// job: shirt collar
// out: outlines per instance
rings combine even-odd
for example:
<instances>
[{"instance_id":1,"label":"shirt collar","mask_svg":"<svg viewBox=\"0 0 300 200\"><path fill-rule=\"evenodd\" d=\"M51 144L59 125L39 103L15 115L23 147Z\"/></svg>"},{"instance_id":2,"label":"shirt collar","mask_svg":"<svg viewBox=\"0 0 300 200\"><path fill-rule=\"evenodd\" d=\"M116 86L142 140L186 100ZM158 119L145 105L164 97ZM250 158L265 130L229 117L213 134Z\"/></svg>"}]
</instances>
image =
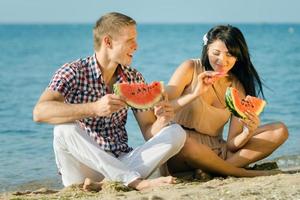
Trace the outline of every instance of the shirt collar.
<instances>
[{"instance_id":1,"label":"shirt collar","mask_svg":"<svg viewBox=\"0 0 300 200\"><path fill-rule=\"evenodd\" d=\"M101 75L102 74L101 69L96 57L96 53L94 53L91 58L89 64L92 71L92 73L95 79L98 79ZM127 72L129 67L128 66L124 66L120 64L119 64L117 68L116 68L118 76L118 80L120 80L122 82L126 81L126 72ZM119 73L119 68L121 69L121 73Z\"/></svg>"},{"instance_id":2,"label":"shirt collar","mask_svg":"<svg viewBox=\"0 0 300 200\"><path fill-rule=\"evenodd\" d=\"M94 52L93 56L92 56L89 64L92 71L92 73L95 79L98 79L99 78L101 74L101 70L99 65L98 64L96 57L96 55Z\"/></svg>"}]
</instances>

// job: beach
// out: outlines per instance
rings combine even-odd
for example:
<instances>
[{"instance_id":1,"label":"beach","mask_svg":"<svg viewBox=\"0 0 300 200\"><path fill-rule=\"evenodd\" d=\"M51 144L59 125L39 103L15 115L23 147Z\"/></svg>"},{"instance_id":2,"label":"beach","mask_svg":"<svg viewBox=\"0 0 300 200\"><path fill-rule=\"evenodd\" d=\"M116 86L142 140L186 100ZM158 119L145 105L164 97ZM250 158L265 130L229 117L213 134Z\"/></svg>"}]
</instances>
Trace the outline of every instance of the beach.
<instances>
[{"instance_id":1,"label":"beach","mask_svg":"<svg viewBox=\"0 0 300 200\"><path fill-rule=\"evenodd\" d=\"M136 200L157 199L203 199L207 200L220 199L250 199L280 199L284 200L289 199L300 199L300 175L299 170L297 172L280 174L269 176L250 178L237 178L233 177L223 178L217 177L207 181L189 181L185 180L178 184L149 189L142 191L136 191L117 183L109 182L105 183L102 190L98 192L84 192L79 185L71 186L57 191L44 188L33 191L21 191L1 194L1 199L84 199L90 200L99 199L131 199Z\"/></svg>"},{"instance_id":2,"label":"beach","mask_svg":"<svg viewBox=\"0 0 300 200\"><path fill-rule=\"evenodd\" d=\"M60 176L58 175L53 150L53 126L48 124L40 124L32 122L32 110L40 95L45 89L56 70L65 63L93 54L93 41L91 36L92 24L30 24L26 25L10 24L0 26L0 42L4 51L0 54L1 78L0 90L3 97L0 106L1 113L0 128L0 192L2 198L26 199L26 198L45 199L57 198L62 195L66 199L76 199L77 192L72 190L68 193L61 185ZM300 24L240 24L239 28L245 33L254 64L264 81L267 104L265 111L261 115L261 124L283 121L289 129L289 139L266 159L277 161L279 167L300 167L300 139L299 134L300 124L297 120L300 116L300 108L297 104L300 92L300 87L289 87L300 80L299 64L300 54ZM147 82L151 82L155 80L163 81L167 84L171 75L184 60L201 56L202 40L203 36L214 24L140 24L138 28L139 34L139 49L135 54L132 66L143 74ZM232 178L221 180L216 179L206 182L198 182L192 181L168 187L141 192L132 191L128 192L108 192L104 189L98 193L85 193L78 190L78 198L83 195L82 199L106 197L125 199L157 198L156 196L167 199L172 195L179 199L188 199L190 194L194 198L199 197L221 199L220 192L224 189L229 188L229 194L224 194L225 197L240 198L247 194L250 199L263 199L264 195L270 195L274 192L298 195L295 199L299 199L299 188L292 188L292 183L299 180L299 174L284 174L276 176L247 179L236 179ZM129 138L128 144L134 148L143 144L144 140L134 116L130 110L126 126ZM15 191L43 193L48 190L36 190L43 187L56 190L54 194L12 195ZM269 181L271 185L264 185L267 189L261 189L261 180ZM227 131L224 130L223 138L227 139ZM282 177L276 182L274 177Z\"/></svg>"}]
</instances>

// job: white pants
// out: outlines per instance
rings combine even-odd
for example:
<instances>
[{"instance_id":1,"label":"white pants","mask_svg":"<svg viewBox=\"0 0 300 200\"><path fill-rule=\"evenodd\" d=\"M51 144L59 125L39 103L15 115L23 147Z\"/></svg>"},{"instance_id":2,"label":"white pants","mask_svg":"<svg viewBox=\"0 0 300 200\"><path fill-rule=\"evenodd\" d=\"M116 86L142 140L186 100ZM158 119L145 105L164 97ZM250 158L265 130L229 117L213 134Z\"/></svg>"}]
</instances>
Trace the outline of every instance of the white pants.
<instances>
[{"instance_id":1,"label":"white pants","mask_svg":"<svg viewBox=\"0 0 300 200\"><path fill-rule=\"evenodd\" d=\"M119 181L127 185L138 178L146 178L157 168L173 156L178 153L185 143L186 135L185 131L177 124L173 124L164 128L156 135L141 146L128 153L121 154L117 159L112 153L106 152L100 148L98 144L90 137L85 132L79 125L73 123L71 124L66 124L56 125L54 128L54 137L53 144L56 161L59 170L62 175L62 181L64 186L68 186L72 184L83 183L86 177L94 181L100 181L105 178L109 180Z\"/></svg>"}]
</instances>

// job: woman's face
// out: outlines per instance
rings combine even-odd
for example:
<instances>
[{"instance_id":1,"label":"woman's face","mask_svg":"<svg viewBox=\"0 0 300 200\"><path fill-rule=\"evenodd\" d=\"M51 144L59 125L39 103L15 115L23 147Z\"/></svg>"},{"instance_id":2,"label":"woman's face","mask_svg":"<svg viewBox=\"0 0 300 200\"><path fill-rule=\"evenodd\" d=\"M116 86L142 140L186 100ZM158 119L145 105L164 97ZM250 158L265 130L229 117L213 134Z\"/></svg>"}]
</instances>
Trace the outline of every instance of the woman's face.
<instances>
[{"instance_id":1,"label":"woman's face","mask_svg":"<svg viewBox=\"0 0 300 200\"><path fill-rule=\"evenodd\" d=\"M212 43L208 45L208 56L209 62L213 69L215 71L223 73L228 73L228 71L230 71L236 62L237 58L233 56L229 53L227 48L224 42L218 39Z\"/></svg>"}]
</instances>

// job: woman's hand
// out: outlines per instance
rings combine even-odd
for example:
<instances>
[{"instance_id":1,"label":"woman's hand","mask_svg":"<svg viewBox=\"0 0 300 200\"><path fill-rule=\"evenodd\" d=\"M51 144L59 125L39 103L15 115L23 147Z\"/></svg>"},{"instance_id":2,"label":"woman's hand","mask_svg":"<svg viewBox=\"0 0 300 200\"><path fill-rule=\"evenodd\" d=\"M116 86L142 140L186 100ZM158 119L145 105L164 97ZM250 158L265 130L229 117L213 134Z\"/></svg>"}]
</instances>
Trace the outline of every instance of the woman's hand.
<instances>
[{"instance_id":1,"label":"woman's hand","mask_svg":"<svg viewBox=\"0 0 300 200\"><path fill-rule=\"evenodd\" d=\"M245 119L238 118L234 116L232 116L230 129L227 146L230 151L234 152L240 149L245 145L246 145L248 141L252 138L255 133L256 130L260 124L260 119L255 113L247 111L243 113L247 116L246 117ZM243 128L242 133L241 130L241 124L242 122Z\"/></svg>"},{"instance_id":2,"label":"woman's hand","mask_svg":"<svg viewBox=\"0 0 300 200\"><path fill-rule=\"evenodd\" d=\"M196 86L193 92L193 95L198 96L202 95L204 93L208 90L211 85L215 83L215 81L222 77L227 76L227 74L223 74L219 72L209 71L205 71L201 73L200 73L197 78L198 81Z\"/></svg>"},{"instance_id":3,"label":"woman's hand","mask_svg":"<svg viewBox=\"0 0 300 200\"><path fill-rule=\"evenodd\" d=\"M173 120L175 115L174 109L172 105L168 100L168 95L165 93L163 93L163 100L157 103L154 107L154 113L156 117L162 121L162 123L166 125L167 124Z\"/></svg>"},{"instance_id":4,"label":"woman's hand","mask_svg":"<svg viewBox=\"0 0 300 200\"><path fill-rule=\"evenodd\" d=\"M245 119L241 119L241 121L248 129L250 134L253 134L255 130L259 127L260 123L260 119L256 114L252 112L247 111L243 113L247 116L246 117Z\"/></svg>"}]
</instances>

